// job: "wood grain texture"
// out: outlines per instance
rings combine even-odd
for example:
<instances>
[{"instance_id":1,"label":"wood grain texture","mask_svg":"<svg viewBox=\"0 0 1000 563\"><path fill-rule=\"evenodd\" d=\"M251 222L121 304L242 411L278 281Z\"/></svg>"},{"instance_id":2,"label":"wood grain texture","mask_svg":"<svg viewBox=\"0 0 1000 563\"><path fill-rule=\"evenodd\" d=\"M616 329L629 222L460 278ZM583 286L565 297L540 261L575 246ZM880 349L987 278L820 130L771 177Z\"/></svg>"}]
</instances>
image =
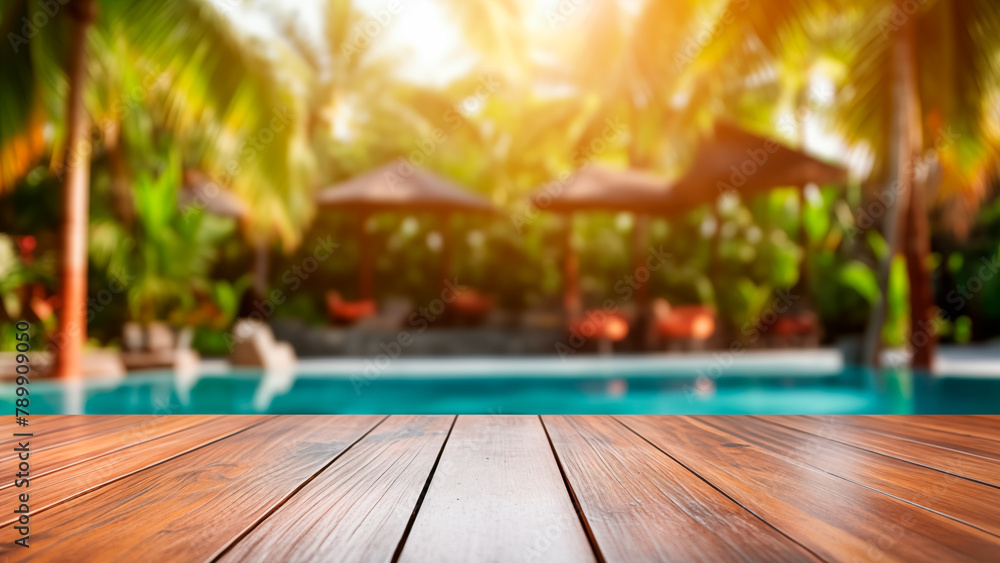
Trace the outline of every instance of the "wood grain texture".
<instances>
[{"instance_id":1,"label":"wood grain texture","mask_svg":"<svg viewBox=\"0 0 1000 563\"><path fill-rule=\"evenodd\" d=\"M790 429L786 427L750 417L737 418L713 416L692 417L699 422L773 454L786 461L804 464L948 516L996 535L1000 536L1000 489L875 453L828 439Z\"/></svg>"},{"instance_id":2,"label":"wood grain texture","mask_svg":"<svg viewBox=\"0 0 1000 563\"><path fill-rule=\"evenodd\" d=\"M52 448L85 440L89 441L108 432L114 432L127 427L159 419L165 417L132 415L128 416L98 415L96 416L48 416L32 417L30 425L26 427L19 427L18 432L28 432L34 434L35 441L32 445L33 451L39 452ZM13 430L2 436L2 450L0 450L0 463L13 459L17 456L6 446L15 444L18 440L12 436Z\"/></svg>"},{"instance_id":3,"label":"wood grain texture","mask_svg":"<svg viewBox=\"0 0 1000 563\"><path fill-rule=\"evenodd\" d=\"M983 531L843 479L805 464L791 462L726 432L721 431L694 417L648 417L626 416L620 418L624 423L746 508L823 558L832 560L929 561L981 561L994 559L1000 551L1000 539Z\"/></svg>"},{"instance_id":4,"label":"wood grain texture","mask_svg":"<svg viewBox=\"0 0 1000 563\"><path fill-rule=\"evenodd\" d=\"M916 426L928 429L981 438L988 440L1000 446L1000 421L993 422L987 417L936 415L916 415L906 416L884 415L868 416L866 420L873 419L887 421L897 425Z\"/></svg>"},{"instance_id":5,"label":"wood grain texture","mask_svg":"<svg viewBox=\"0 0 1000 563\"><path fill-rule=\"evenodd\" d=\"M575 510L542 426L537 416L460 416L456 422L414 524L401 553L400 562L524 561L579 562L594 561L594 555L586 534Z\"/></svg>"},{"instance_id":6,"label":"wood grain texture","mask_svg":"<svg viewBox=\"0 0 1000 563\"><path fill-rule=\"evenodd\" d=\"M949 436L941 436L940 432L919 429L901 430L878 420L864 417L807 416L767 416L762 419L808 433L820 435L834 431L836 435L826 436L831 439L923 466L995 486L1000 486L1000 459L989 453L990 446L983 444L984 440L976 438L973 446L972 437L950 434L955 443L948 443Z\"/></svg>"},{"instance_id":7,"label":"wood grain texture","mask_svg":"<svg viewBox=\"0 0 1000 563\"><path fill-rule=\"evenodd\" d=\"M90 424L84 420L80 420L81 417L73 415L39 415L30 417L30 423L26 430L30 432L34 429L63 429L68 426ZM6 445L14 441L11 437L11 433L24 431L26 428L16 424L14 417L4 417L5 420L0 424L0 445Z\"/></svg>"},{"instance_id":8,"label":"wood grain texture","mask_svg":"<svg viewBox=\"0 0 1000 563\"><path fill-rule=\"evenodd\" d=\"M0 545L0 556L16 560L63 560L71 555L75 561L209 561L283 501L309 479L382 420L382 416L285 416L272 418L245 431L143 471L46 511L31 534L31 549L15 548L8 541Z\"/></svg>"},{"instance_id":9,"label":"wood grain texture","mask_svg":"<svg viewBox=\"0 0 1000 563\"><path fill-rule=\"evenodd\" d=\"M574 494L603 556L608 561L803 561L816 560L811 554L739 506L612 418L603 416L544 416L543 420Z\"/></svg>"},{"instance_id":10,"label":"wood grain texture","mask_svg":"<svg viewBox=\"0 0 1000 563\"><path fill-rule=\"evenodd\" d=\"M12 502L19 491L32 494L31 549L0 542L0 561L213 561L281 561L376 560L431 561L503 560L552 561L739 560L1000 561L1000 489L984 482L1000 478L1000 416L834 417L458 416L230 416L164 417L49 416L31 418L32 484L28 492L0 483L8 516L0 516L0 527L14 539ZM11 433L21 429L8 422L4 460L15 468Z\"/></svg>"},{"instance_id":11,"label":"wood grain texture","mask_svg":"<svg viewBox=\"0 0 1000 563\"><path fill-rule=\"evenodd\" d=\"M137 441L128 446L114 449L103 455L89 455L84 461L43 473L33 473L30 492L32 514L38 514L56 505L121 478L251 427L266 419L262 416L178 416L151 420L138 427L129 427L120 431L125 436L115 436L115 441L122 438L134 437ZM4 517L0 517L0 527L14 523L15 491L8 491L3 498ZM89 441L85 444L76 443L58 447L36 457L44 469L53 454L62 454L61 449L82 447L90 454L94 451ZM174 430L171 419L187 423L188 427ZM98 436L92 443L100 445L105 441Z\"/></svg>"},{"instance_id":12,"label":"wood grain texture","mask_svg":"<svg viewBox=\"0 0 1000 563\"><path fill-rule=\"evenodd\" d=\"M967 432L956 432L954 428L956 417L941 416L937 417L922 417L922 424L908 421L906 416L883 416L879 417L851 417L843 422L865 431L893 437L902 440L922 443L971 455L989 458L1000 463L1000 444L997 440L997 435L978 436Z\"/></svg>"},{"instance_id":13,"label":"wood grain texture","mask_svg":"<svg viewBox=\"0 0 1000 563\"><path fill-rule=\"evenodd\" d=\"M220 561L360 561L390 561L404 533L454 420L454 416L392 416L355 445L228 551Z\"/></svg>"},{"instance_id":14,"label":"wood grain texture","mask_svg":"<svg viewBox=\"0 0 1000 563\"><path fill-rule=\"evenodd\" d=\"M32 476L40 478L52 472L135 445L198 425L221 420L219 416L167 416L145 419L138 419L132 424L116 427L110 430L96 433L86 439L52 445L44 449L40 447L32 463ZM32 438L24 438L32 449L45 444L46 435L37 435ZM0 489L13 486L13 483L0 484Z\"/></svg>"}]
</instances>

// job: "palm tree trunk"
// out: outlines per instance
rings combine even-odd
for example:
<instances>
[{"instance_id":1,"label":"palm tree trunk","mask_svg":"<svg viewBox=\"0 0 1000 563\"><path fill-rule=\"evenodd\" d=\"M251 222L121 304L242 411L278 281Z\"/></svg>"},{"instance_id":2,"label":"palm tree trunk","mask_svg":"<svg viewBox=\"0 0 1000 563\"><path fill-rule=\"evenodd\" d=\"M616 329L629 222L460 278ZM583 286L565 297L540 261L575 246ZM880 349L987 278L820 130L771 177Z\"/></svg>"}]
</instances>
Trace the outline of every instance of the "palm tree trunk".
<instances>
[{"instance_id":1,"label":"palm tree trunk","mask_svg":"<svg viewBox=\"0 0 1000 563\"><path fill-rule=\"evenodd\" d=\"M932 326L935 304L929 264L930 250L930 236L925 196L925 187L914 175L914 167L910 166L908 172L911 178L911 190L905 218L905 231L904 244L910 292L909 298L910 312L910 322L909 343L913 356L910 364L915 368L931 370L937 342L936 329ZM911 154L915 158L919 155L923 145L919 98L914 89L912 107Z\"/></svg>"},{"instance_id":2,"label":"palm tree trunk","mask_svg":"<svg viewBox=\"0 0 1000 563\"><path fill-rule=\"evenodd\" d=\"M800 297L805 308L809 308L809 271L808 267L809 243L808 230L806 224L806 214L807 200L804 187L796 190L799 217L797 238L802 251L802 257L799 269L799 279L797 285L798 289L797 293ZM796 94L795 109L796 132L798 136L799 149L806 152L806 124L804 118L800 118L800 113L808 101L808 89L805 82L799 88Z\"/></svg>"},{"instance_id":3,"label":"palm tree trunk","mask_svg":"<svg viewBox=\"0 0 1000 563\"><path fill-rule=\"evenodd\" d=\"M111 173L111 190L116 214L128 231L132 229L135 219L135 206L132 195L129 179L130 177L125 153L122 144L122 122L116 122L114 128L114 137L106 133L104 139L109 168Z\"/></svg>"},{"instance_id":4,"label":"palm tree trunk","mask_svg":"<svg viewBox=\"0 0 1000 563\"><path fill-rule=\"evenodd\" d=\"M64 208L61 251L61 311L56 339L54 376L61 378L79 377L82 373L82 348L86 338L87 244L90 156L92 150L88 133L89 123L83 101L86 73L86 44L87 30L94 17L94 0L73 0L67 9L73 20L73 26L69 49L67 112L68 121L66 151L62 172L62 188Z\"/></svg>"},{"instance_id":5,"label":"palm tree trunk","mask_svg":"<svg viewBox=\"0 0 1000 563\"><path fill-rule=\"evenodd\" d=\"M270 270L270 242L269 238L265 237L256 241L254 248L254 260L252 272L252 281L253 292L256 298L262 301L267 298L268 281Z\"/></svg>"},{"instance_id":6,"label":"palm tree trunk","mask_svg":"<svg viewBox=\"0 0 1000 563\"><path fill-rule=\"evenodd\" d=\"M875 368L879 366L883 326L886 315L890 276L893 262L899 248L899 239L901 234L900 219L908 205L909 196L912 191L913 167L912 129L919 126L919 121L914 124L912 105L915 99L914 21L912 16L894 33L892 49L892 126L890 134L888 177L885 217L883 232L887 245L887 253L880 259L878 277L880 301L873 305L862 348L862 362ZM905 0L896 0L898 6Z\"/></svg>"}]
</instances>

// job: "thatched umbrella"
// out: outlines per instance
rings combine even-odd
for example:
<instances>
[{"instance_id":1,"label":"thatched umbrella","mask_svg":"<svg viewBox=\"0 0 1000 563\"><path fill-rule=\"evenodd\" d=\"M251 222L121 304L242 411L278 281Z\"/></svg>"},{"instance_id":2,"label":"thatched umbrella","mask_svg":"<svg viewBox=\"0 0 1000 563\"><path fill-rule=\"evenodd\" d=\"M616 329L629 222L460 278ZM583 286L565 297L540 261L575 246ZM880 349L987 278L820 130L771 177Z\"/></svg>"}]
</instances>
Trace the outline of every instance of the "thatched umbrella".
<instances>
[{"instance_id":1,"label":"thatched umbrella","mask_svg":"<svg viewBox=\"0 0 1000 563\"><path fill-rule=\"evenodd\" d=\"M573 212L584 210L609 211L627 211L642 214L645 207L652 201L658 202L667 196L667 181L639 170L617 170L590 164L564 181L553 182L535 192L529 200L536 208L565 214L567 222L564 267L564 307L572 318L582 312L579 291L579 265L578 258L572 247L571 238L572 234L571 221ZM637 293L637 299L640 303L645 299L644 285ZM637 246L633 251L638 261L640 254Z\"/></svg>"},{"instance_id":2,"label":"thatched umbrella","mask_svg":"<svg viewBox=\"0 0 1000 563\"><path fill-rule=\"evenodd\" d=\"M583 210L614 211L626 211L639 212L651 202L660 202L667 194L667 180L640 170L620 170L597 165L588 165L565 180L552 182L534 193L529 200L537 209L568 213Z\"/></svg>"},{"instance_id":3,"label":"thatched umbrella","mask_svg":"<svg viewBox=\"0 0 1000 563\"><path fill-rule=\"evenodd\" d=\"M717 123L712 135L702 140L692 164L681 178L671 184L644 172L633 170L617 171L590 165L564 182L555 182L537 191L530 199L536 208L569 214L579 210L627 211L642 216L677 216L705 204L714 203L722 193L735 192L745 199L781 187L803 188L810 183L821 184L843 181L847 176L844 169L825 163L800 151L726 123ZM571 315L579 312L578 278L578 262L567 240L564 300ZM640 302L645 298L641 290L636 296Z\"/></svg>"},{"instance_id":4,"label":"thatched umbrella","mask_svg":"<svg viewBox=\"0 0 1000 563\"><path fill-rule=\"evenodd\" d=\"M370 241L364 226L369 215L374 212L397 210L409 212L420 211L436 212L442 216L443 231L445 232L451 212L459 210L493 212L496 208L488 199L463 189L446 179L416 167L404 160L397 159L373 170L321 191L315 196L318 205L358 213L360 222L361 266L359 270L359 284L360 294L363 299L371 299L374 294L374 264L369 247ZM447 233L442 232L442 245L443 277L447 280L450 270L450 252Z\"/></svg>"},{"instance_id":5,"label":"thatched umbrella","mask_svg":"<svg viewBox=\"0 0 1000 563\"><path fill-rule=\"evenodd\" d=\"M744 198L762 194L776 188L793 187L801 189L810 184L825 184L845 181L847 170L819 160L801 151L727 123L717 123L711 136L704 139L686 173L669 187L667 196L658 202L648 202L649 213L669 216L683 213L704 204L714 202L723 193L735 193Z\"/></svg>"}]
</instances>

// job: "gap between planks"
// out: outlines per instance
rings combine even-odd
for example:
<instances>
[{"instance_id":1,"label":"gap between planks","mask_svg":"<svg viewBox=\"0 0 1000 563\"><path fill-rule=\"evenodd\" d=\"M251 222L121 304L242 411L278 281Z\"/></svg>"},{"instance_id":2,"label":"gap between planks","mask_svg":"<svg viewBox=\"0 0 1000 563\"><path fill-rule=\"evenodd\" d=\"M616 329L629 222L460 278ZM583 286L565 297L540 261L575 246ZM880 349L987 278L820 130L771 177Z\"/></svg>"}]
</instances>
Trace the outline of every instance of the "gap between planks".
<instances>
[{"instance_id":1,"label":"gap between planks","mask_svg":"<svg viewBox=\"0 0 1000 563\"><path fill-rule=\"evenodd\" d=\"M447 432L434 462L415 504L406 526L395 549L391 559L391 563L397 563L400 558L406 542L425 498L431 482L435 474L459 415L455 415Z\"/></svg>"},{"instance_id":2,"label":"gap between planks","mask_svg":"<svg viewBox=\"0 0 1000 563\"><path fill-rule=\"evenodd\" d=\"M237 544L268 518L277 511L299 492L303 488L316 478L318 475L328 468L359 442L370 434L390 417L386 415L349 445L336 455L326 464L302 482L268 511L263 514L232 539L227 545L212 556L208 558L208 561L215 562L219 560Z\"/></svg>"},{"instance_id":3,"label":"gap between planks","mask_svg":"<svg viewBox=\"0 0 1000 563\"><path fill-rule=\"evenodd\" d=\"M543 429L551 451L561 475L564 483L580 522L584 530L589 541L596 560L600 563L606 563L606 559L603 555L595 536L585 515L579 500L569 480L562 462L557 452L547 427L542 416L538 414L538 419Z\"/></svg>"},{"instance_id":4,"label":"gap between planks","mask_svg":"<svg viewBox=\"0 0 1000 563\"><path fill-rule=\"evenodd\" d=\"M809 553L818 560L826 561L826 559L767 520L750 508L737 500L714 483L709 480L687 465L664 450L659 446L629 426L617 416L611 416L614 420L636 435L702 481L738 507L744 510L787 539Z\"/></svg>"},{"instance_id":5,"label":"gap between planks","mask_svg":"<svg viewBox=\"0 0 1000 563\"><path fill-rule=\"evenodd\" d=\"M222 434L193 448L181 451L157 460L142 467L102 481L93 487L78 491L52 503L32 511L32 513L36 514L51 510L85 495L95 493L105 487L182 456L196 452L196 451L237 435L253 428L267 421L270 417L261 417L255 422L233 432ZM58 469L43 474L48 475L80 465L75 463ZM0 525L0 530L12 525L17 521L11 520ZM122 448L105 454L119 453L127 448ZM142 444L161 437L155 437L136 444ZM168 436L184 430L165 434L162 436ZM74 440L66 443L74 443L81 440ZM92 461L102 456L85 460ZM150 417L146 422L154 420Z\"/></svg>"}]
</instances>

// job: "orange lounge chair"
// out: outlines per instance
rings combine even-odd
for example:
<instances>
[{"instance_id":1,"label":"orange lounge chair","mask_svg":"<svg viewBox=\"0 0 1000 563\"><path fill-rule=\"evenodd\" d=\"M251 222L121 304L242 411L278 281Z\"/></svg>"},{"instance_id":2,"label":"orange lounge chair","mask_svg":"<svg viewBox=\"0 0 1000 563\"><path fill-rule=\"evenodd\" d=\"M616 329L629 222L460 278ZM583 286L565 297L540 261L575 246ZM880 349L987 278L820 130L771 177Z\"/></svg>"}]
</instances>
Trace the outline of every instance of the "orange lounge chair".
<instances>
[{"instance_id":1,"label":"orange lounge chair","mask_svg":"<svg viewBox=\"0 0 1000 563\"><path fill-rule=\"evenodd\" d=\"M495 299L491 296L485 295L476 290L469 288L464 288L457 290L450 306L452 313L452 322L459 325L477 325L484 321L494 307Z\"/></svg>"},{"instance_id":2,"label":"orange lounge chair","mask_svg":"<svg viewBox=\"0 0 1000 563\"><path fill-rule=\"evenodd\" d=\"M598 351L603 354L610 353L613 348L613 343L623 341L629 335L629 323L625 317L616 313L608 313L601 309L590 309L583 314L570 321L569 328L570 335L588 341L595 341L598 347Z\"/></svg>"},{"instance_id":3,"label":"orange lounge chair","mask_svg":"<svg viewBox=\"0 0 1000 563\"><path fill-rule=\"evenodd\" d=\"M769 344L773 346L813 346L818 345L821 334L821 327L817 316L813 311L806 310L795 313L791 313L778 318L764 335L769 337Z\"/></svg>"},{"instance_id":4,"label":"orange lounge chair","mask_svg":"<svg viewBox=\"0 0 1000 563\"><path fill-rule=\"evenodd\" d=\"M331 290L327 292L326 297L327 308L331 318L335 323L351 325L362 319L375 315L377 307L374 300L344 301L339 292Z\"/></svg>"},{"instance_id":5,"label":"orange lounge chair","mask_svg":"<svg viewBox=\"0 0 1000 563\"><path fill-rule=\"evenodd\" d=\"M714 335L716 327L714 310L710 307L697 305L673 307L665 299L656 299L653 304L654 320L654 328L658 336L670 340L685 340L697 343L703 343Z\"/></svg>"}]
</instances>

